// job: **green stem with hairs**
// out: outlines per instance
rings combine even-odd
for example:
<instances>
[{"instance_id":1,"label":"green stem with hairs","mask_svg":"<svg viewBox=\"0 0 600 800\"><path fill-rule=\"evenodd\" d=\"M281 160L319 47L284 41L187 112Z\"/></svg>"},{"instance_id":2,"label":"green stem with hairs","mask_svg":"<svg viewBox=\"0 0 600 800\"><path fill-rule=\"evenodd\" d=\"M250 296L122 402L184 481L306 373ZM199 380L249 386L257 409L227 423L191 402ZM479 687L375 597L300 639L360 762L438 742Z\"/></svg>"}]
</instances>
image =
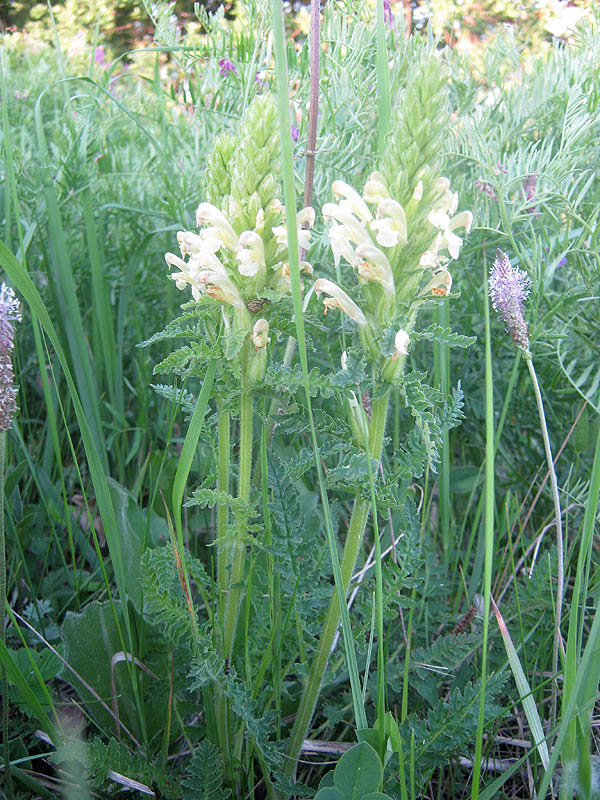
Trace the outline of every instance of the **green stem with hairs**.
<instances>
[{"instance_id":1,"label":"green stem with hairs","mask_svg":"<svg viewBox=\"0 0 600 800\"><path fill-rule=\"evenodd\" d=\"M229 508L225 505L219 505L217 511L217 619L223 619L222 610L225 604L224 600L227 595L227 585L228 569L230 562L230 549L227 543L227 527L229 515ZM218 421L218 463L217 486L220 491L229 493L230 453L230 412L221 409ZM215 686L214 706L216 723L220 748L226 765L230 762L231 748L229 734L229 715L226 697L219 686ZM224 654L223 638L217 634L218 638L217 650Z\"/></svg>"},{"instance_id":2,"label":"green stem with hairs","mask_svg":"<svg viewBox=\"0 0 600 800\"><path fill-rule=\"evenodd\" d=\"M226 658L231 658L240 606L244 591L239 585L243 579L246 548L247 518L245 510L239 510L237 514L236 531L231 562L231 571L228 596L225 609L223 639L223 652ZM240 433L239 458L238 499L247 505L250 498L251 470L252 466L252 436L253 394L246 384L242 389L240 400Z\"/></svg>"},{"instance_id":3,"label":"green stem with hairs","mask_svg":"<svg viewBox=\"0 0 600 800\"><path fill-rule=\"evenodd\" d=\"M221 409L218 421L218 464L217 487L220 492L229 493L230 453L230 415L228 411ZM226 585L228 560L226 542L229 509L227 505L219 504L217 511L217 584L219 593L218 602L219 608L223 600Z\"/></svg>"},{"instance_id":4,"label":"green stem with hairs","mask_svg":"<svg viewBox=\"0 0 600 800\"><path fill-rule=\"evenodd\" d=\"M305 738L308 732L328 662L332 645L340 620L340 608L337 593L334 593L330 602L325 623L314 658L308 681L299 704L288 748L288 759L285 770L288 775L293 774ZM370 509L370 501L360 497L356 499L347 534L340 566L344 592L347 594L350 581L361 545ZM387 416L389 392L374 401L369 429L369 443L370 457L380 460Z\"/></svg>"},{"instance_id":5,"label":"green stem with hairs","mask_svg":"<svg viewBox=\"0 0 600 800\"><path fill-rule=\"evenodd\" d=\"M6 645L6 637L4 621L6 612L7 590L6 576L7 572L6 565L6 554L4 516L4 489L5 467L6 432L0 430L0 607L1 611L0 622L0 637L2 644ZM5 785L7 797L11 800L14 798L10 765L8 718L8 682L5 668L2 665L1 672L2 696L2 721Z\"/></svg>"}]
</instances>

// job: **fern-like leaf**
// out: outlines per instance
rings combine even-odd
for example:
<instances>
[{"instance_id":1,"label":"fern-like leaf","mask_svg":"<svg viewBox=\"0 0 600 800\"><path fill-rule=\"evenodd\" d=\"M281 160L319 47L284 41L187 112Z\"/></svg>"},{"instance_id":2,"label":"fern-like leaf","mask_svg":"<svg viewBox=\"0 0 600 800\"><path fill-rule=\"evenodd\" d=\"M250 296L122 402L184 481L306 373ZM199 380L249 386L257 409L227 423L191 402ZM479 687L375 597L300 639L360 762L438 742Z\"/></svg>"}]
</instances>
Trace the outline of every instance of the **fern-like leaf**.
<instances>
[{"instance_id":1,"label":"fern-like leaf","mask_svg":"<svg viewBox=\"0 0 600 800\"><path fill-rule=\"evenodd\" d=\"M223 764L221 755L216 745L205 739L197 746L193 755L187 765L187 776L182 780L183 792L183 800L227 800L231 795L231 790L222 788L223 774Z\"/></svg>"}]
</instances>

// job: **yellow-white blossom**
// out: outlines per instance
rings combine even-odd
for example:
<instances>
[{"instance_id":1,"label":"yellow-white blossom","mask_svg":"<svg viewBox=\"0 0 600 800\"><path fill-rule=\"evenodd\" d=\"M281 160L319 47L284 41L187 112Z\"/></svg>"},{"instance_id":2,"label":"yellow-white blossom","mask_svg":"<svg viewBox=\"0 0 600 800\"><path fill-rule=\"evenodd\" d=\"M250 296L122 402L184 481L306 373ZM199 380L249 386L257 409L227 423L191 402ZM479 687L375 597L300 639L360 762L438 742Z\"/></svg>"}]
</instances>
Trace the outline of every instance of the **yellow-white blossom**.
<instances>
[{"instance_id":1,"label":"yellow-white blossom","mask_svg":"<svg viewBox=\"0 0 600 800\"><path fill-rule=\"evenodd\" d=\"M182 256L195 255L206 252L216 253L223 244L216 236L211 235L211 229L205 229L199 234L186 231L178 231L177 236L178 242Z\"/></svg>"},{"instance_id":2,"label":"yellow-white blossom","mask_svg":"<svg viewBox=\"0 0 600 800\"><path fill-rule=\"evenodd\" d=\"M235 252L238 248L238 239L232 227L225 217L223 213L213 205L207 202L203 202L198 207L196 213L196 219L199 226L205 223L209 223L212 227L212 232L226 247Z\"/></svg>"},{"instance_id":3,"label":"yellow-white blossom","mask_svg":"<svg viewBox=\"0 0 600 800\"><path fill-rule=\"evenodd\" d=\"M376 231L376 240L379 245L385 247L394 247L399 244L403 245L407 243L407 221L405 212L401 204L391 198L387 198L380 202L377 209L377 219L371 222L371 228Z\"/></svg>"},{"instance_id":4,"label":"yellow-white blossom","mask_svg":"<svg viewBox=\"0 0 600 800\"><path fill-rule=\"evenodd\" d=\"M366 202L372 203L377 205L384 200L389 198L389 192L386 186L384 177L379 172L373 172L366 183L364 190L364 198Z\"/></svg>"},{"instance_id":5,"label":"yellow-white blossom","mask_svg":"<svg viewBox=\"0 0 600 800\"><path fill-rule=\"evenodd\" d=\"M426 296L430 294L445 296L450 293L452 285L452 277L448 270L444 268L441 268L434 272L429 282L423 289L421 293L422 296Z\"/></svg>"},{"instance_id":6,"label":"yellow-white blossom","mask_svg":"<svg viewBox=\"0 0 600 800\"><path fill-rule=\"evenodd\" d=\"M358 266L359 259L351 243L344 226L334 223L329 229L329 239L336 266L338 265L342 256L347 262L353 266Z\"/></svg>"},{"instance_id":7,"label":"yellow-white blossom","mask_svg":"<svg viewBox=\"0 0 600 800\"><path fill-rule=\"evenodd\" d=\"M348 207L331 203L326 203L322 209L323 217L326 222L334 218L343 228L348 239L356 244L368 244L372 243L371 237L364 226L357 220Z\"/></svg>"},{"instance_id":8,"label":"yellow-white blossom","mask_svg":"<svg viewBox=\"0 0 600 800\"><path fill-rule=\"evenodd\" d=\"M374 281L380 284L387 292L394 293L394 280L392 270L389 262L384 253L372 244L361 244L356 249L356 253L360 260L357 266L358 275L361 280L366 282L370 281Z\"/></svg>"},{"instance_id":9,"label":"yellow-white blossom","mask_svg":"<svg viewBox=\"0 0 600 800\"><path fill-rule=\"evenodd\" d=\"M254 324L253 331L250 335L250 338L256 350L266 347L267 343L271 340L268 335L269 331L269 324L267 320L261 318Z\"/></svg>"},{"instance_id":10,"label":"yellow-white blossom","mask_svg":"<svg viewBox=\"0 0 600 800\"><path fill-rule=\"evenodd\" d=\"M214 299L231 305L239 310L245 308L243 300L238 290L231 280L225 274L211 270L204 270L199 273L198 278L200 287L203 287L205 293ZM192 293L194 295L193 286Z\"/></svg>"},{"instance_id":11,"label":"yellow-white blossom","mask_svg":"<svg viewBox=\"0 0 600 800\"><path fill-rule=\"evenodd\" d=\"M238 269L241 275L248 277L253 277L257 275L260 270L265 268L265 257L263 239L254 231L244 231L239 238L239 242L240 248L237 253Z\"/></svg>"},{"instance_id":12,"label":"yellow-white blossom","mask_svg":"<svg viewBox=\"0 0 600 800\"><path fill-rule=\"evenodd\" d=\"M323 301L325 315L329 309L338 309L342 311L361 326L367 324L367 319L361 310L347 294L336 284L326 279L318 279L313 286L318 297L323 293L329 295Z\"/></svg>"},{"instance_id":13,"label":"yellow-white blossom","mask_svg":"<svg viewBox=\"0 0 600 800\"><path fill-rule=\"evenodd\" d=\"M394 343L394 354L392 355L392 359L398 359L402 355L408 355L408 346L410 343L410 338L407 332L402 329L399 329L395 336Z\"/></svg>"},{"instance_id":14,"label":"yellow-white blossom","mask_svg":"<svg viewBox=\"0 0 600 800\"><path fill-rule=\"evenodd\" d=\"M297 213L297 222L298 226L297 230L298 244L301 249L308 250L310 246L310 231L309 229L313 227L315 219L315 213L313 207L306 207ZM280 251L288 249L288 234L286 225L282 225L273 227L272 231L275 236ZM308 223L308 229L300 227Z\"/></svg>"},{"instance_id":15,"label":"yellow-white blossom","mask_svg":"<svg viewBox=\"0 0 600 800\"><path fill-rule=\"evenodd\" d=\"M470 232L473 218L471 211L464 211L454 216L450 216L456 211L457 199L457 194L455 200L453 199L447 211L443 208L436 209L430 212L428 216L428 220L430 224L439 229L442 234L438 245L438 249L447 249L453 259L458 258L460 249L462 245L462 238L455 234L454 230L458 228L464 228L467 234Z\"/></svg>"},{"instance_id":16,"label":"yellow-white blossom","mask_svg":"<svg viewBox=\"0 0 600 800\"><path fill-rule=\"evenodd\" d=\"M372 220L372 215L366 204L355 189L344 182L340 180L335 180L332 185L332 191L337 200L341 195L344 199L340 203L341 207L346 208L352 213L366 222Z\"/></svg>"}]
</instances>

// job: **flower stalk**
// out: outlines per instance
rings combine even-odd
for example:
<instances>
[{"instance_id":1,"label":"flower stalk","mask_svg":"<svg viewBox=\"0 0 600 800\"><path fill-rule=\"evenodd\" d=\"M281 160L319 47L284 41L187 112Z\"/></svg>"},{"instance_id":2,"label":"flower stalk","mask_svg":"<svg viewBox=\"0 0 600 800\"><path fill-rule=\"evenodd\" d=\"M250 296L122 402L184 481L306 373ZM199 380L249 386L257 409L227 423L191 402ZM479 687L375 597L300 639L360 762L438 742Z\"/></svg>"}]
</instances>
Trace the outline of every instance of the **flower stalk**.
<instances>
[{"instance_id":1,"label":"flower stalk","mask_svg":"<svg viewBox=\"0 0 600 800\"><path fill-rule=\"evenodd\" d=\"M494 308L506 324L506 332L510 334L515 344L524 354L535 395L553 498L555 521L557 556L557 591L552 663L553 683L550 728L553 729L556 716L558 689L557 676L559 651L564 649L561 632L562 609L564 590L564 551L561 508L559 490L541 392L529 346L529 334L524 314L524 305L529 295L531 282L526 273L512 266L506 253L498 249L489 282L489 292Z\"/></svg>"},{"instance_id":2,"label":"flower stalk","mask_svg":"<svg viewBox=\"0 0 600 800\"><path fill-rule=\"evenodd\" d=\"M313 657L309 678L300 701L291 733L285 771L290 776L294 774L298 757L311 722L319 695L335 635L340 622L340 607L337 593L334 593L330 601L325 622L316 652ZM369 500L357 496L353 509L340 565L343 588L346 596L363 539L371 504ZM369 456L379 461L381 457L388 409L389 391L374 401L369 428Z\"/></svg>"},{"instance_id":3,"label":"flower stalk","mask_svg":"<svg viewBox=\"0 0 600 800\"><path fill-rule=\"evenodd\" d=\"M13 417L17 409L16 399L17 391L14 381L12 362L12 353L14 346L14 327L13 323L22 319L20 304L12 290L3 283L0 289L0 639L4 647L6 643L6 631L4 623L7 605L7 576L4 507L6 432L10 429ZM8 718L8 682L5 667L1 666L2 702L2 724L4 767L4 782L7 796L10 800L14 799L10 762Z\"/></svg>"}]
</instances>

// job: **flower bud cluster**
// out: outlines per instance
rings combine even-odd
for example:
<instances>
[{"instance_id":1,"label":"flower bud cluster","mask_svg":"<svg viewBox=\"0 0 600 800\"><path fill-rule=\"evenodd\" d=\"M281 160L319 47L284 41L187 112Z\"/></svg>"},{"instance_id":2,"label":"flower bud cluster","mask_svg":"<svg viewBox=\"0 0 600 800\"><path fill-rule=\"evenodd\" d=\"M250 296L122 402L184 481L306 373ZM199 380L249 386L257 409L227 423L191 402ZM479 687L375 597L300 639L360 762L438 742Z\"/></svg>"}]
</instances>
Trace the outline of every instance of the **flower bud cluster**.
<instances>
[{"instance_id":1,"label":"flower bud cluster","mask_svg":"<svg viewBox=\"0 0 600 800\"><path fill-rule=\"evenodd\" d=\"M222 303L227 324L231 313L233 327L248 331L248 343L244 355L253 362L259 360L265 369L269 324L263 317L255 323L254 317L291 289L285 209L279 198L279 187L274 171L278 170L279 144L273 99L268 95L260 95L249 107L239 135L236 139L227 134L217 141L207 167L207 194L212 202L201 202L196 211L199 232L180 231L177 235L181 256L168 252L165 257L169 267L176 270L170 276L180 290L190 287L193 299L199 303L206 295ZM306 208L298 213L298 237L300 246L307 248L310 242L310 231L315 219L314 209ZM312 274L312 266L305 261L301 265L305 273ZM249 371L260 376L254 365Z\"/></svg>"},{"instance_id":2,"label":"flower bud cluster","mask_svg":"<svg viewBox=\"0 0 600 800\"><path fill-rule=\"evenodd\" d=\"M452 191L449 180L441 175L443 147L449 122L445 78L436 59L429 59L409 84L387 142L388 146L380 171L371 173L361 192L339 179L332 186L335 202L326 203L322 208L324 220L329 223L329 239L336 266L343 260L351 266L356 274L364 301L359 305L340 287L329 280L319 279L314 285L317 296L324 294L324 310L340 309L358 325L361 341L369 360L379 362L384 380L395 381L402 370L418 308L428 297L448 295L453 284L448 264L458 257L463 241L459 232L470 232L473 219L471 211L458 212L458 194ZM402 327L396 331L393 352L381 345L383 331L389 336L391 324L395 327L402 312Z\"/></svg>"},{"instance_id":3,"label":"flower bud cluster","mask_svg":"<svg viewBox=\"0 0 600 800\"><path fill-rule=\"evenodd\" d=\"M354 268L366 299L362 310L342 290L330 281L318 280L315 285L316 293L326 292L325 308L339 308L361 326L369 322L375 327L384 325L392 319L399 304L417 307L430 295L447 295L453 285L447 263L458 257L463 242L456 230L469 232L472 224L471 211L457 213L458 195L450 190L450 181L444 177L438 177L426 193L433 197L425 216L426 246L407 264L405 254L415 236L420 240L423 235L422 225L417 232L413 230L414 219L422 217L422 207L425 190L421 179L417 182L409 202L404 206L391 195L389 186L381 172L373 172L366 183L362 195L343 181L334 181L332 188L338 203L328 203L323 206L323 218L330 223L329 236L336 267L342 258Z\"/></svg>"}]
</instances>

